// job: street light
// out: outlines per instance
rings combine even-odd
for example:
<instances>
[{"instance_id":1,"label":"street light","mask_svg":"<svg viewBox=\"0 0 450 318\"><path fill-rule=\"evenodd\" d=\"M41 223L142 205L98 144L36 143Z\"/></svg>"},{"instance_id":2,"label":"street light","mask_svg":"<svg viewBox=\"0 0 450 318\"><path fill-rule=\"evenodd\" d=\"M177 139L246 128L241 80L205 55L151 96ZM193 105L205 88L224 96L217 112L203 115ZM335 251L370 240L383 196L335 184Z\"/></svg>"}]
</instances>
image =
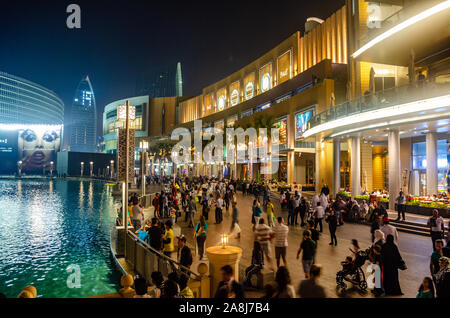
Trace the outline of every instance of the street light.
<instances>
[{"instance_id":1,"label":"street light","mask_svg":"<svg viewBox=\"0 0 450 318\"><path fill-rule=\"evenodd\" d=\"M18 171L19 177L21 175L22 165L23 162L20 160L17 162L18 167Z\"/></svg>"},{"instance_id":2,"label":"street light","mask_svg":"<svg viewBox=\"0 0 450 318\"><path fill-rule=\"evenodd\" d=\"M94 164L91 160L90 165L90 177L93 177L93 164Z\"/></svg>"},{"instance_id":3,"label":"street light","mask_svg":"<svg viewBox=\"0 0 450 318\"><path fill-rule=\"evenodd\" d=\"M50 163L50 176L52 176L52 174L54 163L52 160Z\"/></svg>"},{"instance_id":4,"label":"street light","mask_svg":"<svg viewBox=\"0 0 450 318\"><path fill-rule=\"evenodd\" d=\"M82 177L83 176L84 166L84 162L82 162L80 163L81 169L80 177L81 176Z\"/></svg>"},{"instance_id":5,"label":"street light","mask_svg":"<svg viewBox=\"0 0 450 318\"><path fill-rule=\"evenodd\" d=\"M111 160L110 163L110 176L111 180L113 178L114 164L114 160Z\"/></svg>"}]
</instances>

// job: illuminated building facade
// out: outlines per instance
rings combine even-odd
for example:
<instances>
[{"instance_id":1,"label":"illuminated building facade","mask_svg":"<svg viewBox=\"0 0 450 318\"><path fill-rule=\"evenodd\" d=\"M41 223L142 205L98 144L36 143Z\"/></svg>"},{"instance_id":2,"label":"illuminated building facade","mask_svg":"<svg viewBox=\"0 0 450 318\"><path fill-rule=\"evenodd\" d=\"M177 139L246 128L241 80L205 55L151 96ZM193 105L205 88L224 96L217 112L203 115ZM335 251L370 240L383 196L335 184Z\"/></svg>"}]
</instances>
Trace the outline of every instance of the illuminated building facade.
<instances>
[{"instance_id":1,"label":"illuminated building facade","mask_svg":"<svg viewBox=\"0 0 450 318\"><path fill-rule=\"evenodd\" d=\"M96 152L97 123L96 108L95 96L89 77L87 76L80 81L76 90L71 108L68 128L69 136L69 151L84 152Z\"/></svg>"},{"instance_id":2,"label":"illuminated building facade","mask_svg":"<svg viewBox=\"0 0 450 318\"><path fill-rule=\"evenodd\" d=\"M18 173L20 168L21 173L42 173L55 168L56 153L60 150L64 113L64 105L60 98L53 92L37 84L19 77L0 72L0 174L13 174Z\"/></svg>"}]
</instances>

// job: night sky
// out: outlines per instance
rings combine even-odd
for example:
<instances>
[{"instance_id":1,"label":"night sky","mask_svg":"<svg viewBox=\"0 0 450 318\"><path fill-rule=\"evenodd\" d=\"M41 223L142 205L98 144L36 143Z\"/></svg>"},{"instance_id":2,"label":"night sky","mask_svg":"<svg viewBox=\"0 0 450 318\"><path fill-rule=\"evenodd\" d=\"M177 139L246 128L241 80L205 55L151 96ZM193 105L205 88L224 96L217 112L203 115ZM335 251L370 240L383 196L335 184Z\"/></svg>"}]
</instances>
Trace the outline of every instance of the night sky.
<instances>
[{"instance_id":1,"label":"night sky","mask_svg":"<svg viewBox=\"0 0 450 318\"><path fill-rule=\"evenodd\" d=\"M307 17L314 16L325 19L344 4L344 0L287 0L257 1L249 0L169 1L143 1L58 0L50 1L15 1L2 2L0 13L0 70L33 81L52 90L61 97L67 108L71 103L77 84L86 73L90 77L96 97L98 114L100 118L105 105L112 101L135 95L137 75L162 67L176 67L177 60L182 63L184 96L198 95L202 88L229 75L259 57L298 30L302 31ZM71 2L81 6L81 29L68 29L66 25L66 8Z\"/></svg>"}]
</instances>

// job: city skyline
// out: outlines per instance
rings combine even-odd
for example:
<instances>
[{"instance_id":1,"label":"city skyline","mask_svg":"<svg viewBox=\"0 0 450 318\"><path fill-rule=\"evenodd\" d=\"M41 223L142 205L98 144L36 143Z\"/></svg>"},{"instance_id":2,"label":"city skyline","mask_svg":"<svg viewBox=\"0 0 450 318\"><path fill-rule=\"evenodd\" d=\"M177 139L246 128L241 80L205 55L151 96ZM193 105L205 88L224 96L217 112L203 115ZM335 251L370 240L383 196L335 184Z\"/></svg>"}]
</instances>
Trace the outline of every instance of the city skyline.
<instances>
[{"instance_id":1,"label":"city skyline","mask_svg":"<svg viewBox=\"0 0 450 318\"><path fill-rule=\"evenodd\" d=\"M259 56L277 43L279 39L289 36L293 30L302 29L305 20L309 15L324 18L341 6L344 1L329 0L326 5L316 3L300 5L297 1L286 1L284 7L259 6L256 1L231 2L222 6L216 3L186 3L181 1L164 4L133 2L126 12L122 12L121 2L108 3L107 11L100 2L78 1L81 11L81 29L68 29L66 25L66 8L69 2L47 2L7 3L0 14L0 34L3 38L4 48L0 53L0 70L31 80L52 90L62 99L65 105L71 105L73 88L82 76L89 74L92 84L96 89L98 112L102 112L104 106L111 102L134 94L136 80L142 70L150 70L159 65L171 67L181 62L183 66L183 91L186 96L195 96L205 86L218 78L223 78ZM291 17L281 24L269 18L256 29L254 24L275 10L281 16ZM125 18L136 22L118 26L116 22ZM154 28L164 31L157 34L151 34L149 41L143 41ZM222 27L226 21L237 21L229 28ZM34 38L23 38L32 29L35 34ZM196 35L200 29L206 30L202 39ZM214 17L200 13L207 11L216 12ZM97 23L98 16L102 17L102 25ZM188 23L192 16L197 23ZM242 10L233 10L237 4ZM207 48L204 39L211 43ZM248 38L247 33L255 35Z\"/></svg>"}]
</instances>

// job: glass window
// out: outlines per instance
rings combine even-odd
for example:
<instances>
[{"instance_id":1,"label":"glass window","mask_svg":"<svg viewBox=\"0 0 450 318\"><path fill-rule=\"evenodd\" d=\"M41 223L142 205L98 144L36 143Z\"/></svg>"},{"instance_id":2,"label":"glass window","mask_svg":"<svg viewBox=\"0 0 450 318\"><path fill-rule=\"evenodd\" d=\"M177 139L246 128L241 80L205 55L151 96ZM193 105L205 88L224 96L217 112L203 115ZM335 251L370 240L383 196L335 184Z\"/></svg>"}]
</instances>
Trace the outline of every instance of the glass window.
<instances>
[{"instance_id":1,"label":"glass window","mask_svg":"<svg viewBox=\"0 0 450 318\"><path fill-rule=\"evenodd\" d=\"M413 169L426 169L427 165L426 158L426 142L419 142L417 143L413 143L412 156L413 165ZM438 140L437 151L438 149L438 169L447 169L447 140Z\"/></svg>"}]
</instances>

